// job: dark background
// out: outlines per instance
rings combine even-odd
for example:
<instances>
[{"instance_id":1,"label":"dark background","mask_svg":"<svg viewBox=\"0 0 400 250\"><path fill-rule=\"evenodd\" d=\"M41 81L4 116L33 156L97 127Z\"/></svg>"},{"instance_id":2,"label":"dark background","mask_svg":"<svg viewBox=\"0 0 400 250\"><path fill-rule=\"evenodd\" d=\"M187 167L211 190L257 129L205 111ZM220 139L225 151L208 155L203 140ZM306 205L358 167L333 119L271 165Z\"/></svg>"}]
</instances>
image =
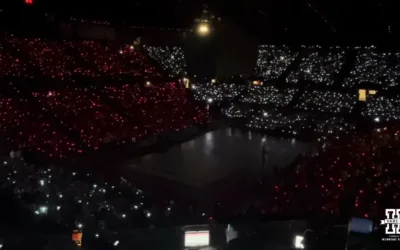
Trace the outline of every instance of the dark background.
<instances>
[{"instance_id":1,"label":"dark background","mask_svg":"<svg viewBox=\"0 0 400 250\"><path fill-rule=\"evenodd\" d=\"M385 47L396 47L400 40L399 34L400 26L397 10L396 1L363 0L308 0L245 0L230 1L224 0L175 0L157 1L153 0L139 1L115 0L111 1L79 0L60 1L50 0L32 0L33 4L29 6L25 4L23 0L1 0L0 5L0 17L1 25L7 29L11 27L20 29L24 26L29 32L44 27L42 20L52 20L55 26L62 21L68 20L72 16L84 19L99 20L108 20L114 25L128 24L143 28L182 28L187 31L185 35L177 35L186 39L171 39L163 35L153 35L147 40L153 43L168 44L174 43L184 45L189 63L189 74L202 76L219 76L248 74L253 71L256 59L256 44L314 45L367 45L374 44ZM201 12L206 8L208 11L206 16L212 20L213 30L209 37L198 38L192 31L196 26L195 20L205 15ZM133 33L132 37L140 35Z\"/></svg>"}]
</instances>

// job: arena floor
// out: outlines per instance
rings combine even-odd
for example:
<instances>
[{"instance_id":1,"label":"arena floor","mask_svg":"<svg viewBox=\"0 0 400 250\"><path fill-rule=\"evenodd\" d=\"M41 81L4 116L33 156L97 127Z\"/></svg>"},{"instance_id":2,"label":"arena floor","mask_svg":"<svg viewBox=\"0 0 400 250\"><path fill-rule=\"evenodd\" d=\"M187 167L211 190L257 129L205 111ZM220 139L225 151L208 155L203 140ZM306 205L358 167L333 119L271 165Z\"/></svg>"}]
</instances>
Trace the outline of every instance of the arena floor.
<instances>
[{"instance_id":1,"label":"arena floor","mask_svg":"<svg viewBox=\"0 0 400 250\"><path fill-rule=\"evenodd\" d=\"M147 175L160 177L172 181L199 188L213 184L221 180L236 176L252 178L260 176L262 169L261 165L262 157L262 144L265 139L269 151L264 172L271 173L274 165L283 168L292 163L297 155L310 149L311 144L298 141L294 139L287 139L265 136L250 132L244 132L230 128L208 132L202 136L195 139L173 147L166 152L160 153L153 153L136 159L128 163L129 169L133 171L138 171Z\"/></svg>"}]
</instances>

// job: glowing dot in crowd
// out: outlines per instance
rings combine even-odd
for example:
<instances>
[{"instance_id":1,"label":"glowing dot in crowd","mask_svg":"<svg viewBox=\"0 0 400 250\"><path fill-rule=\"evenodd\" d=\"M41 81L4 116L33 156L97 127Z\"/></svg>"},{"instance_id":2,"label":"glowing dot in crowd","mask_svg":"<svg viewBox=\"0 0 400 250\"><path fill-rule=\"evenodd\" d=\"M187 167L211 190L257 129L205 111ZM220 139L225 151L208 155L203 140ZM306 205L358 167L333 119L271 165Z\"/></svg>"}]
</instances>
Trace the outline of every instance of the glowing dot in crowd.
<instances>
[{"instance_id":1,"label":"glowing dot in crowd","mask_svg":"<svg viewBox=\"0 0 400 250\"><path fill-rule=\"evenodd\" d=\"M46 213L47 213L48 209L48 207L46 206L42 206L39 208L39 212L43 214Z\"/></svg>"}]
</instances>

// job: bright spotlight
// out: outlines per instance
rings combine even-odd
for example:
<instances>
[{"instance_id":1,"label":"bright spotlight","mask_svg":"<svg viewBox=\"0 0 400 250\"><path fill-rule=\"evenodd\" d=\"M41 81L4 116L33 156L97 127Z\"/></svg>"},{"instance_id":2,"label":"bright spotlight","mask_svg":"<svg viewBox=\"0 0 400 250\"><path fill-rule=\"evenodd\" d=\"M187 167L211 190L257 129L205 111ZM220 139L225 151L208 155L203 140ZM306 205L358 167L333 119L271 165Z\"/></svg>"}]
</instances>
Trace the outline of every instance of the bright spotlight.
<instances>
[{"instance_id":1,"label":"bright spotlight","mask_svg":"<svg viewBox=\"0 0 400 250\"><path fill-rule=\"evenodd\" d=\"M210 28L208 24L206 23L201 23L200 25L199 23L197 30L200 35L206 35L210 32Z\"/></svg>"},{"instance_id":2,"label":"bright spotlight","mask_svg":"<svg viewBox=\"0 0 400 250\"><path fill-rule=\"evenodd\" d=\"M303 240L304 242L304 237L302 236L296 235L294 239L294 247L297 249L304 249L304 245Z\"/></svg>"}]
</instances>

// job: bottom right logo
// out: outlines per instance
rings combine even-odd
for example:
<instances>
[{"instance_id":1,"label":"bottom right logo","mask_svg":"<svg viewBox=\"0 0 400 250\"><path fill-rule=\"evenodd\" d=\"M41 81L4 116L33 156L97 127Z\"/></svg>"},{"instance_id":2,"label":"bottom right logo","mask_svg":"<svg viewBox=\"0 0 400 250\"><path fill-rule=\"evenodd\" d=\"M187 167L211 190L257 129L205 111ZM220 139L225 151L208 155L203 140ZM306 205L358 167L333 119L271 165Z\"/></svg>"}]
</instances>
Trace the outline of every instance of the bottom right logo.
<instances>
[{"instance_id":1,"label":"bottom right logo","mask_svg":"<svg viewBox=\"0 0 400 250\"><path fill-rule=\"evenodd\" d=\"M385 235L388 237L384 237L383 236L382 241L400 241L400 209L385 209L385 213L386 219L382 220L381 221L381 225L385 225Z\"/></svg>"}]
</instances>

